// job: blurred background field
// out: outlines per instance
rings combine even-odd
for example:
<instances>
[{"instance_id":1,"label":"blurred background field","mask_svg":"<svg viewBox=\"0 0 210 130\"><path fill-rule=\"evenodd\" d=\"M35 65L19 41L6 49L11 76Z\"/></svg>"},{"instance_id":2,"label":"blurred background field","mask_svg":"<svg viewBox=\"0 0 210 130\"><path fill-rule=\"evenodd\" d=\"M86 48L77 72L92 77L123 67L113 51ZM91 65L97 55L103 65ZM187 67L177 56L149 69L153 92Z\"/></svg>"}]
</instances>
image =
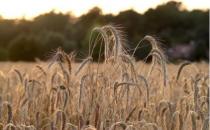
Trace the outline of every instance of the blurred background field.
<instances>
[{"instance_id":1,"label":"blurred background field","mask_svg":"<svg viewBox=\"0 0 210 130\"><path fill-rule=\"evenodd\" d=\"M37 65L42 67L47 70L51 70L47 67L49 67L49 62L0 62L0 67L2 72L6 74L10 73L11 72L15 70L13 69L17 69L23 73L33 73L32 69L36 68ZM205 72L207 75L209 71L209 67L208 63L204 62L194 62L193 64L187 67L187 69L184 69L181 76L186 77L192 76L198 74L196 73ZM148 72L150 65L151 64L144 64L144 62L140 61L135 63L136 68L138 73L146 74ZM167 68L169 72L169 78L175 77L178 71L180 64L169 64L168 63ZM71 73L75 73L76 71L76 67L77 69L80 64L81 63L72 63L73 72ZM98 64L96 63L92 63L92 67L93 65L96 70L97 68ZM103 68L103 64L100 64L100 68ZM158 70L154 70L157 71L158 73ZM104 68L106 68L105 66ZM92 71L94 71L93 69ZM192 71L193 70L195 71Z\"/></svg>"}]
</instances>

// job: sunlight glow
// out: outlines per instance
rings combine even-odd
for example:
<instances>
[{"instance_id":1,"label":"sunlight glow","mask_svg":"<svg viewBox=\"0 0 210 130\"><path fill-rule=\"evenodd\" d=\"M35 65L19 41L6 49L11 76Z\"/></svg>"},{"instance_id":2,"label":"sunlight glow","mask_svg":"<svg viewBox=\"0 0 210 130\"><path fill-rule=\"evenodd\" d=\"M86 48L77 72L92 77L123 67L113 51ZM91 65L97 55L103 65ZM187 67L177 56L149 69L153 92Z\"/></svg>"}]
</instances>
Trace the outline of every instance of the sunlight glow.
<instances>
[{"instance_id":1,"label":"sunlight glow","mask_svg":"<svg viewBox=\"0 0 210 130\"><path fill-rule=\"evenodd\" d=\"M88 10L96 6L101 8L103 12L103 13L107 14L108 13L116 14L123 10L132 9L136 10L136 11L141 13L145 12L148 8L154 8L158 5L164 3L171 0L117 0L0 0L0 16L4 18L12 19L17 18L22 18L31 19L36 16L50 11L53 10L57 12L60 12L65 13L69 12L76 16L79 16L83 14L88 12ZM210 0L175 0L176 1L181 1L186 8L190 10L195 9L209 9L210 1Z\"/></svg>"}]
</instances>

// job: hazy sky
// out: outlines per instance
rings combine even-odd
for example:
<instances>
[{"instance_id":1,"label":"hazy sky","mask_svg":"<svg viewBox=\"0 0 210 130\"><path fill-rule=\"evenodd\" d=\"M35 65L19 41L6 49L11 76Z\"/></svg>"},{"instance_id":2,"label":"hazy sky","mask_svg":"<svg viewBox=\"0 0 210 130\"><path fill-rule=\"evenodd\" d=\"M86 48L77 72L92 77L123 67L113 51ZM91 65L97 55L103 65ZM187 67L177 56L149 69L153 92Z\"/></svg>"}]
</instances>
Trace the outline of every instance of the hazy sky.
<instances>
[{"instance_id":1,"label":"hazy sky","mask_svg":"<svg viewBox=\"0 0 210 130\"><path fill-rule=\"evenodd\" d=\"M157 6L159 4L165 3L171 0L0 0L0 15L4 18L12 19L15 18L20 18L25 17L26 19L30 19L40 14L54 10L57 12L64 12L62 13L71 12L74 16L79 16L95 6L97 6L101 8L104 14L105 13L111 13L116 14L123 10L132 9L136 10L138 12L142 13L148 9L149 8L153 8ZM210 4L210 0L174 0L177 1L181 1L187 9L191 10L194 9L209 9Z\"/></svg>"}]
</instances>

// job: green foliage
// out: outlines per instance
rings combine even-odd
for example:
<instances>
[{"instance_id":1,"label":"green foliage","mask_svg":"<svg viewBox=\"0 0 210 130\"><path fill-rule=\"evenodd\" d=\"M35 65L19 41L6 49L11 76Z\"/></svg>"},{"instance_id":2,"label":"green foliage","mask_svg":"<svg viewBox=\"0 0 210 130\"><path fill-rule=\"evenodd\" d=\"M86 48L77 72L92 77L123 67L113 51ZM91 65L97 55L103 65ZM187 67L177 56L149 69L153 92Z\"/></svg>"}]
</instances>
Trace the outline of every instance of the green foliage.
<instances>
[{"instance_id":1,"label":"green foliage","mask_svg":"<svg viewBox=\"0 0 210 130\"><path fill-rule=\"evenodd\" d=\"M68 23L69 25L70 16L68 15L60 14L62 13L57 14L52 11L50 13L44 14L39 16L35 18L32 24L33 30L38 31L38 32L44 30L54 31L59 32L63 32L65 29L67 25Z\"/></svg>"},{"instance_id":2,"label":"green foliage","mask_svg":"<svg viewBox=\"0 0 210 130\"><path fill-rule=\"evenodd\" d=\"M43 52L44 56L41 57L45 59L50 57L45 57L45 55L47 55L52 52L56 50L58 47L65 48L63 49L67 52L69 52L73 51L73 48L75 48L75 43L72 41L71 41L68 39L63 35L61 33L49 31L45 31L40 33L38 37L39 37L40 41L42 41L42 48L41 48Z\"/></svg>"},{"instance_id":3,"label":"green foliage","mask_svg":"<svg viewBox=\"0 0 210 130\"><path fill-rule=\"evenodd\" d=\"M132 51L140 40L146 35L152 35L159 39L163 42L163 47L166 48L172 47L178 44L188 44L192 41L194 41L197 47L192 59L203 59L208 57L206 51L209 47L209 10L204 11L200 10L187 11L182 8L182 4L178 2L170 2L158 6L154 9L150 9L143 14L139 14L133 10L129 10L121 12L118 15L114 16L110 14L104 15L100 9L96 7L90 10L88 13L76 18L69 14L55 13L54 11L38 16L32 21L28 21L23 19L19 20L7 20L0 17L0 53L2 53L0 60L32 60L36 57L43 59L50 52L54 50L58 47L62 47L68 54L73 51L77 54L78 58L83 58L87 56L88 51L88 47L91 31L94 27L109 24L120 25L125 33L125 36L127 40L127 46L130 53L132 53ZM144 47L145 42L135 54L136 59L144 59L149 51L150 47ZM94 59L100 58L98 56L100 48L98 45L94 52ZM8 52L9 57L6 56Z\"/></svg>"},{"instance_id":4,"label":"green foliage","mask_svg":"<svg viewBox=\"0 0 210 130\"><path fill-rule=\"evenodd\" d=\"M53 32L46 32L42 33L40 40L42 40L43 44L43 51L44 51L48 52L53 50L59 47L62 47L63 48L66 41L65 37L59 33Z\"/></svg>"},{"instance_id":5,"label":"green foliage","mask_svg":"<svg viewBox=\"0 0 210 130\"><path fill-rule=\"evenodd\" d=\"M9 49L9 58L12 60L16 61L20 60L29 61L33 61L36 57L40 57L41 53L40 46L41 46L38 40L34 37L30 35L21 35L19 36L10 42Z\"/></svg>"},{"instance_id":6,"label":"green foliage","mask_svg":"<svg viewBox=\"0 0 210 130\"><path fill-rule=\"evenodd\" d=\"M8 58L8 51L4 48L0 48L0 60L3 61L7 60Z\"/></svg>"}]
</instances>

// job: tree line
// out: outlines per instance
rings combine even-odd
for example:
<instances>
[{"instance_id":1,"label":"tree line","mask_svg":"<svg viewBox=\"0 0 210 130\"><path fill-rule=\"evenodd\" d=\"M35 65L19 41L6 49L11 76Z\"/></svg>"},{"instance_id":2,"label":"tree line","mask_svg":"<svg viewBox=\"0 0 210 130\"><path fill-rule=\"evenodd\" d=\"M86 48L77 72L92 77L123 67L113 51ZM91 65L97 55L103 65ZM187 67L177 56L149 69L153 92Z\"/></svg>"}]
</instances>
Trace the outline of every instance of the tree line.
<instances>
[{"instance_id":1,"label":"tree line","mask_svg":"<svg viewBox=\"0 0 210 130\"><path fill-rule=\"evenodd\" d=\"M192 40L196 45L197 47L194 53L192 60L199 60L208 59L208 58L205 52L209 47L209 10L194 10L190 11L183 9L181 3L172 1L158 6L154 9L148 9L143 15L133 10L129 10L121 12L117 15L108 14L104 15L100 8L96 7L92 9L87 13L79 17L75 17L70 14L56 13L53 11L38 16L31 20L20 19L16 20L10 20L0 17L0 60L5 61L5 60L20 61L18 60L27 61L33 61L37 58L45 60L52 56L56 48L61 47L68 53L73 52L75 53L77 59L81 59L87 56L89 39L90 39L91 30L97 26L102 26L108 24L112 24L120 26L125 33L125 36L127 40L126 44L130 53L132 53L132 51L141 39L146 35L152 35L160 41L165 49L181 44L189 44ZM146 43L143 43L141 48L139 48L135 54L136 59L144 59L148 53L150 48Z\"/></svg>"}]
</instances>

